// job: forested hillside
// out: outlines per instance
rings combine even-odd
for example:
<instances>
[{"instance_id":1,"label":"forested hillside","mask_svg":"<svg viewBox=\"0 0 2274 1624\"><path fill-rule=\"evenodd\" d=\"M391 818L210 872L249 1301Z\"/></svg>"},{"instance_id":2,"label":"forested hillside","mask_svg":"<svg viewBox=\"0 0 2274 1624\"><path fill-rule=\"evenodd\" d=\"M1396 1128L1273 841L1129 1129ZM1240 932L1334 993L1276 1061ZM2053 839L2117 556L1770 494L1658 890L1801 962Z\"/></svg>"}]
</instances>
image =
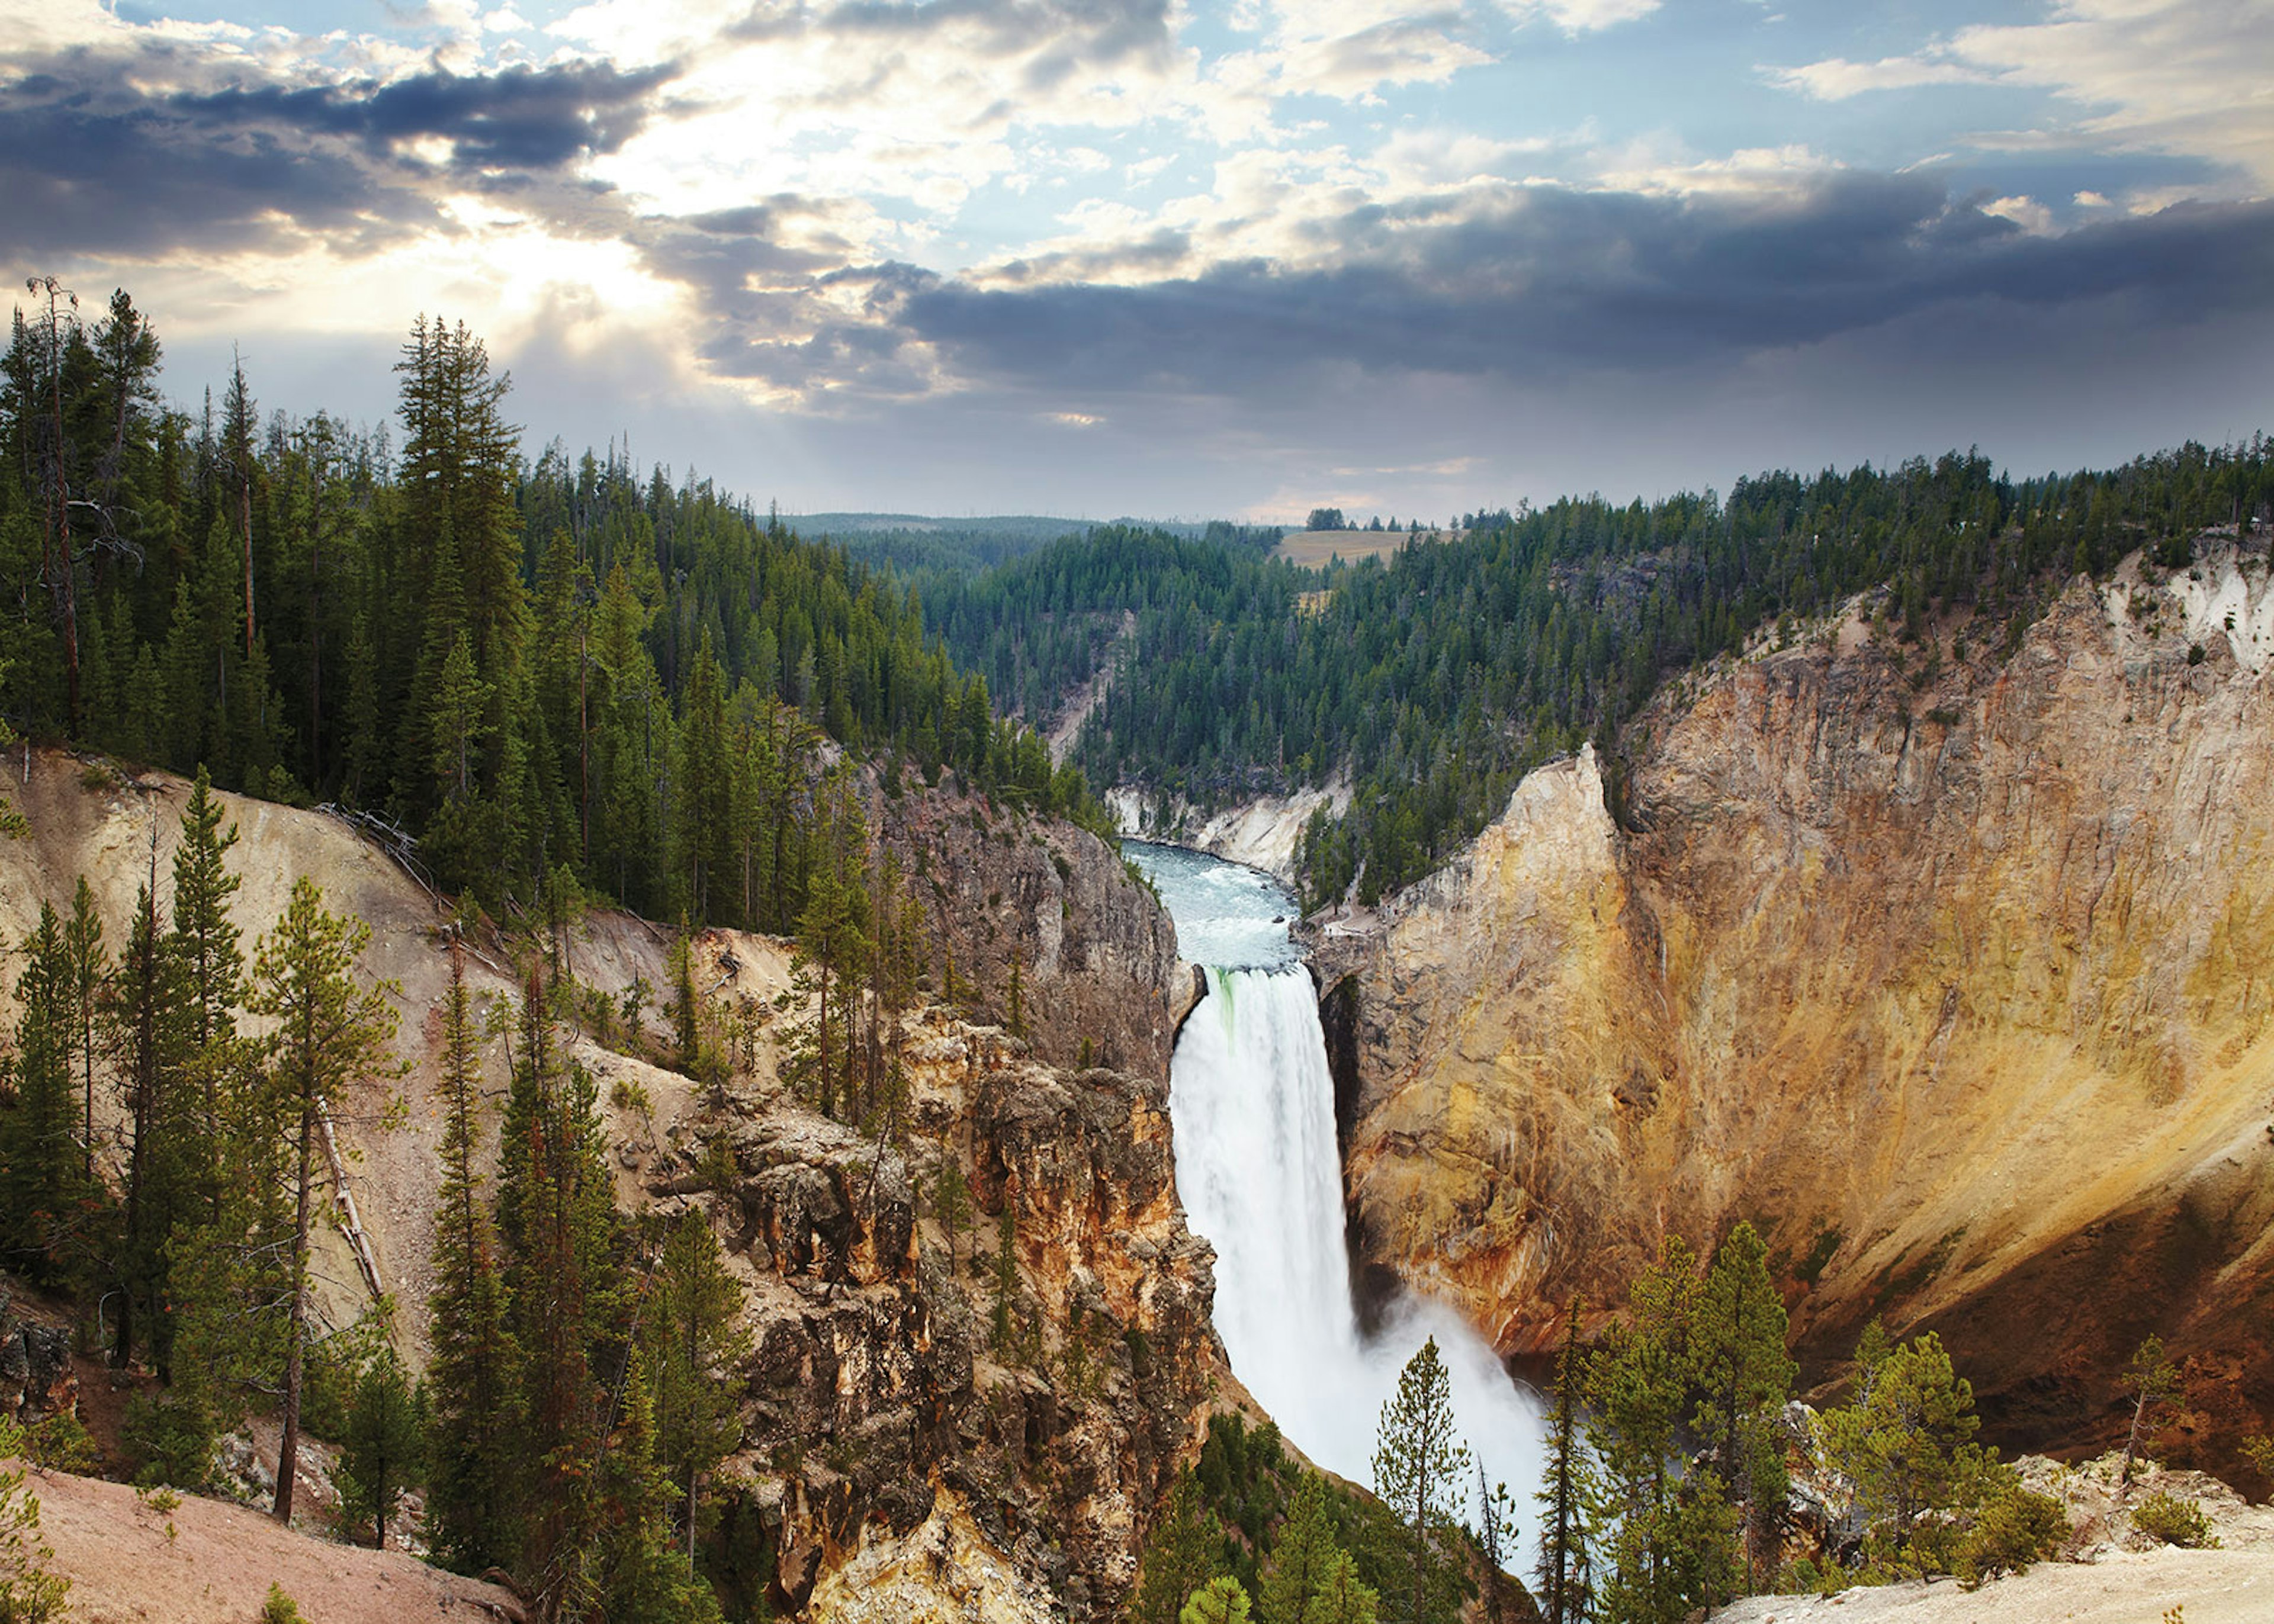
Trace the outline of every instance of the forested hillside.
<instances>
[{"instance_id":1,"label":"forested hillside","mask_svg":"<svg viewBox=\"0 0 2274 1624\"><path fill-rule=\"evenodd\" d=\"M1074 756L1095 783L1139 785L1209 806L1352 774L1357 792L1344 819L1314 818L1299 858L1311 906L1356 889L1362 901L1420 876L1497 810L1525 771L1592 736L1607 743L1668 674L1730 650L1773 624L1786 634L1858 591L1884 585L1893 631L1915 642L1936 614L1963 606L2003 625L2008 647L2073 572L2102 573L2139 545L2180 549L2207 524L2263 522L2274 489L2268 440L2230 448L2180 447L2105 471L2014 480L1977 453L1808 477L1781 472L1740 480L1725 500L1710 491L1618 507L1597 497L1472 517L1457 537L1411 543L1394 558L1319 574L1242 552L1122 528L1102 529L925 599L954 653L1027 707L1088 680L1131 613L1137 630Z\"/></svg>"},{"instance_id":2,"label":"forested hillside","mask_svg":"<svg viewBox=\"0 0 2274 1624\"><path fill-rule=\"evenodd\" d=\"M421 317L402 350L397 424L363 430L327 414L263 416L242 366L192 414L161 403L157 331L124 291L91 321L60 291L44 287L31 312L18 311L0 388L0 575L11 613L0 618L0 714L31 738L65 738L285 801L335 801L398 819L440 884L472 886L492 905L572 879L640 911L782 930L802 912L816 744L824 738L933 777L951 767L989 791L1056 814L1096 816L1077 774L1053 771L1040 741L993 719L985 686L955 670L906 592L839 550L808 544L710 484L550 447L530 462L508 411L508 382L465 327Z\"/></svg>"}]
</instances>

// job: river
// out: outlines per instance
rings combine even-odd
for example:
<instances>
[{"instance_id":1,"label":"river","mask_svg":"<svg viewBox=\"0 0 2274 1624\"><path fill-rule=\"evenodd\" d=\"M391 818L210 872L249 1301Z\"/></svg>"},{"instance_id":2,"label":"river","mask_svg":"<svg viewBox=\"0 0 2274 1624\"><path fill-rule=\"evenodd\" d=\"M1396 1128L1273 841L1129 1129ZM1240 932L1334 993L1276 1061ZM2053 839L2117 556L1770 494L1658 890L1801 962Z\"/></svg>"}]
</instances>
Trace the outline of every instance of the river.
<instances>
[{"instance_id":1,"label":"river","mask_svg":"<svg viewBox=\"0 0 2274 1624\"><path fill-rule=\"evenodd\" d=\"M1298 911L1293 898L1266 875L1182 848L1129 841L1123 849L1151 877L1176 925L1184 957L1208 968L1209 996L1186 1021L1172 1058L1171 1101L1178 1188L1191 1228L1209 1240L1217 1252L1215 1320L1236 1375L1310 1460L1354 1481L1370 1484L1379 1413L1410 1356L1433 1334L1449 1369L1456 1414L1471 1450L1528 1512L1543 1460L1542 1411L1534 1394L1513 1381L1492 1349L1448 1305L1412 1295L1389 1305L1374 1336L1362 1334L1352 1297L1331 1081L1312 981L1288 929Z\"/></svg>"}]
</instances>

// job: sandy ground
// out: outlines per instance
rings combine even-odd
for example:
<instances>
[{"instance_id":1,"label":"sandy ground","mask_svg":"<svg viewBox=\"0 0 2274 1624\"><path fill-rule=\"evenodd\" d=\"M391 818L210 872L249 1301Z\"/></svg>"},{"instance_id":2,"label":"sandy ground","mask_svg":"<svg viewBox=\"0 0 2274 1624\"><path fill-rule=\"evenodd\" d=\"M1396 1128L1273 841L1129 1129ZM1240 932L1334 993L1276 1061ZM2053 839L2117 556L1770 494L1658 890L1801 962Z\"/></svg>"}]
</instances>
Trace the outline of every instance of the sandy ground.
<instances>
[{"instance_id":1,"label":"sandy ground","mask_svg":"<svg viewBox=\"0 0 2274 1624\"><path fill-rule=\"evenodd\" d=\"M1993 1581L1969 1594L1953 1579L1847 1590L1831 1598L1774 1597L1748 1598L1713 1615L1718 1624L2033 1624L2059 1620L2084 1624L2161 1624L2172 1608L2181 1607L2184 1624L2266 1624L2274 1619L2274 1553L2260 1550L2185 1551L2166 1547L2146 1553L2110 1552L2090 1564L2041 1563L2025 1575Z\"/></svg>"},{"instance_id":2,"label":"sandy ground","mask_svg":"<svg viewBox=\"0 0 2274 1624\"><path fill-rule=\"evenodd\" d=\"M464 1624L521 1617L506 1591L431 1568L410 1556L335 1544L282 1527L254 1509L187 1495L169 1512L158 1511L125 1485L62 1474L34 1474L26 1481L41 1503L41 1535L55 1552L54 1569L71 1577L70 1616L76 1624L245 1624L258 1618L272 1583L281 1585L312 1624Z\"/></svg>"},{"instance_id":3,"label":"sandy ground","mask_svg":"<svg viewBox=\"0 0 2274 1624\"><path fill-rule=\"evenodd\" d=\"M2172 1608L2181 1609L2178 1624L2274 1624L2274 1507L2248 1505L2227 1485L2195 1471L2167 1471L2150 1462L2141 1465L2131 1499L2119 1498L2119 1458L2112 1455L2068 1468L2039 1456L2016 1462L2026 1485L2064 1500L2072 1522L2069 1553L2079 1560L2039 1563L2024 1575L1996 1580L1970 1593L1952 1579L1850 1590L1829 1598L1785 1596L1748 1598L1713 1615L1733 1624L2031 1624L2038 1620L2074 1620L2078 1624L2165 1624ZM2192 1551L2154 1544L2131 1529L2129 1508L2159 1488L2200 1506L2224 1548Z\"/></svg>"}]
</instances>

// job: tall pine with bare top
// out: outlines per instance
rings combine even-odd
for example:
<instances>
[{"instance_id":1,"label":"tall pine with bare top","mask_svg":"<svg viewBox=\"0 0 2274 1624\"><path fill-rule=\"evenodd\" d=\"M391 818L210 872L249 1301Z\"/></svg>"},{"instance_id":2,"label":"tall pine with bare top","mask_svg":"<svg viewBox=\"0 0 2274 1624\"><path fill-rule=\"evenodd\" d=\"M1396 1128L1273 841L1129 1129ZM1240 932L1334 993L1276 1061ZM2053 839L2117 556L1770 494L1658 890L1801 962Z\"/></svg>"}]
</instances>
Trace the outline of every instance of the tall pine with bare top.
<instances>
[{"instance_id":1,"label":"tall pine with bare top","mask_svg":"<svg viewBox=\"0 0 2274 1624\"><path fill-rule=\"evenodd\" d=\"M358 987L351 973L370 937L368 925L324 912L320 888L305 876L295 883L285 914L257 947L247 1009L275 1024L265 1045L256 1108L258 1124L284 1143L283 1166L291 1212L285 1320L281 1441L274 1515L289 1524L293 1507L305 1376L310 1304L309 1255L318 1183L318 1133L329 1101L380 1077L400 1073L388 1056L397 1021L386 982L367 990Z\"/></svg>"}]
</instances>

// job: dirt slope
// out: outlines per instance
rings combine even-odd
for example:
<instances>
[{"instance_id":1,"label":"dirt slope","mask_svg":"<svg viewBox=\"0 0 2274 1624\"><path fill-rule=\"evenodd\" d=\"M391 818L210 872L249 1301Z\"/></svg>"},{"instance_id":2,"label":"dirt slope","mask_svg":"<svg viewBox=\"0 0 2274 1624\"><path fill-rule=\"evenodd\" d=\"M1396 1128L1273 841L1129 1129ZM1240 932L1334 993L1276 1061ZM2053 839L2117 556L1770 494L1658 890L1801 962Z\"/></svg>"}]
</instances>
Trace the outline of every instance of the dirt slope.
<instances>
[{"instance_id":1,"label":"dirt slope","mask_svg":"<svg viewBox=\"0 0 2274 1624\"><path fill-rule=\"evenodd\" d=\"M216 1500L185 1496L168 1513L156 1509L129 1486L59 1473L34 1473L26 1483L41 1504L41 1535L55 1552L54 1569L72 1580L69 1601L73 1624L245 1624L258 1618L272 1583L280 1585L312 1624L467 1624L521 1616L508 1591L426 1566L410 1555L338 1545L282 1528L257 1511Z\"/></svg>"},{"instance_id":2,"label":"dirt slope","mask_svg":"<svg viewBox=\"0 0 2274 1624\"><path fill-rule=\"evenodd\" d=\"M433 1093L449 966L440 929L450 917L434 898L377 847L335 816L225 793L218 796L240 836L227 865L242 880L231 908L248 963L256 942L282 914L295 881L304 875L321 885L327 908L361 918L373 932L358 973L396 984L397 1051L413 1068L404 1079L332 1102L356 1205L383 1289L412 1311L397 1317L398 1340L420 1362L441 1109ZM126 941L138 891L150 873L153 835L161 919L171 903L171 861L190 786L170 774L126 771L59 751L33 751L28 782L12 756L9 793L32 829L28 839L0 840L0 1032L13 1032L19 948L46 902L68 914L78 878L87 877L112 953ZM693 1107L687 1080L585 1041L577 1054L599 1076L613 1133L636 1143L666 1135ZM639 977L660 997L666 984L665 933L629 915L596 912L580 927L571 951L578 979L618 996ZM706 936L704 990L723 1000L769 997L787 982L787 950L772 940L715 931ZM325 1224L316 1233L319 1313L335 1326L352 1322L373 1300L358 1263L338 1229ZM477 998L516 997L519 985L495 951L478 947L467 965ZM636 1076L657 1101L653 1122L631 1120L608 1099L617 1076ZM97 1088L98 1131L116 1133L123 1124L116 1094ZM388 1132L380 1124L392 1092L410 1107L407 1124ZM503 1049L493 1042L485 1053L493 1089L504 1086ZM659 1032L661 1017L651 1005L645 1021Z\"/></svg>"}]
</instances>

